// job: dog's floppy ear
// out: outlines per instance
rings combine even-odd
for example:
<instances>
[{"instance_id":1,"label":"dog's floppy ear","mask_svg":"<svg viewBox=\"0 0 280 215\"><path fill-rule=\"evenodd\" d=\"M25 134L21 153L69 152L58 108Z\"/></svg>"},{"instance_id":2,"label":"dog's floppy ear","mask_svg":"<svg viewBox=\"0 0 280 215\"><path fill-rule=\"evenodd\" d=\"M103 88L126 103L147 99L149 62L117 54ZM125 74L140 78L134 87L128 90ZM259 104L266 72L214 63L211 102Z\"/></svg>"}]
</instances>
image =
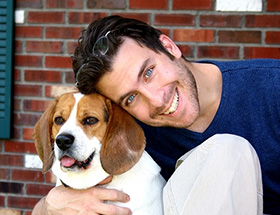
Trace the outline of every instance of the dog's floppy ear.
<instances>
[{"instance_id":1,"label":"dog's floppy ear","mask_svg":"<svg viewBox=\"0 0 280 215\"><path fill-rule=\"evenodd\" d=\"M33 134L33 138L35 145L35 147L39 156L43 163L43 167L42 172L45 173L51 168L53 161L53 140L51 132L52 128L52 118L54 110L55 107L57 103L57 98L56 100L51 103L51 104L43 114L40 119L36 124L34 128Z\"/></svg>"},{"instance_id":2,"label":"dog's floppy ear","mask_svg":"<svg viewBox=\"0 0 280 215\"><path fill-rule=\"evenodd\" d=\"M100 158L103 169L108 173L112 175L118 175L123 173L127 171L131 168L137 163L141 156L145 147L145 138L144 133L142 129L133 118L128 113L118 106L110 101L111 100L106 100L106 104L109 111L109 119L106 132L103 140L101 149Z\"/></svg>"}]
</instances>

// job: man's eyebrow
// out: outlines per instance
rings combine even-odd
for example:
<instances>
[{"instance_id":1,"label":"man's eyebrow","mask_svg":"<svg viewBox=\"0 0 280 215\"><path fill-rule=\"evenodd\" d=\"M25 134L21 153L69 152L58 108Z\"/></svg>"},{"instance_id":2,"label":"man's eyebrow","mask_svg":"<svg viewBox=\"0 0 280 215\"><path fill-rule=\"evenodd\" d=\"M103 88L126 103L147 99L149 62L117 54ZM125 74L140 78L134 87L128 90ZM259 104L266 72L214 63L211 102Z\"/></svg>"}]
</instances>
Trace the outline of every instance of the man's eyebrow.
<instances>
[{"instance_id":1,"label":"man's eyebrow","mask_svg":"<svg viewBox=\"0 0 280 215\"><path fill-rule=\"evenodd\" d=\"M150 60L149 58L145 60L142 64L138 73L137 79L137 83L139 82ZM122 103L124 99L132 93L133 92L129 92L127 93L126 93L117 100L117 104L121 106Z\"/></svg>"},{"instance_id":2,"label":"man's eyebrow","mask_svg":"<svg viewBox=\"0 0 280 215\"><path fill-rule=\"evenodd\" d=\"M141 76L142 78L142 75L144 72L150 60L150 58L147 59L143 62L138 74L137 80L139 83Z\"/></svg>"}]
</instances>

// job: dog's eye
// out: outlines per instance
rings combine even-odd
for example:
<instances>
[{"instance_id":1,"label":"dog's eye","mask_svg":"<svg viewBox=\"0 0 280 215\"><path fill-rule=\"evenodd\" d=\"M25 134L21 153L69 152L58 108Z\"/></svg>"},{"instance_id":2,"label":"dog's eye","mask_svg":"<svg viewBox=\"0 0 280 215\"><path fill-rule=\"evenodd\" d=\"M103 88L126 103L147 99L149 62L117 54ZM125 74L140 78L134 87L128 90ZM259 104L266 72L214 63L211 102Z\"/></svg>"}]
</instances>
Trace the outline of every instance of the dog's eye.
<instances>
[{"instance_id":1,"label":"dog's eye","mask_svg":"<svg viewBox=\"0 0 280 215\"><path fill-rule=\"evenodd\" d=\"M61 117L56 117L55 119L55 123L58 125L62 125L64 123L64 119Z\"/></svg>"},{"instance_id":2,"label":"dog's eye","mask_svg":"<svg viewBox=\"0 0 280 215\"><path fill-rule=\"evenodd\" d=\"M89 117L85 119L84 124L87 125L91 125L96 124L99 120L97 118L93 117Z\"/></svg>"}]
</instances>

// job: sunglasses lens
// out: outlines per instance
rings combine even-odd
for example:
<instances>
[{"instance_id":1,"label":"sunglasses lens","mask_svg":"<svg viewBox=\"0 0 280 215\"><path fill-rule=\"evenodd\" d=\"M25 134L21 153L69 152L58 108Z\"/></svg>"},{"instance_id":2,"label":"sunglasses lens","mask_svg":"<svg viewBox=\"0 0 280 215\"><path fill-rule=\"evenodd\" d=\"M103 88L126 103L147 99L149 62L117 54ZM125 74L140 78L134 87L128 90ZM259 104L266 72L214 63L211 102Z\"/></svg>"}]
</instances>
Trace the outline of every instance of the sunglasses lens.
<instances>
[{"instance_id":1,"label":"sunglasses lens","mask_svg":"<svg viewBox=\"0 0 280 215\"><path fill-rule=\"evenodd\" d=\"M108 40L106 36L103 36L99 38L96 42L94 46L92 51L94 52L92 53L98 56L102 56L106 54L108 50L109 46L108 48Z\"/></svg>"}]
</instances>

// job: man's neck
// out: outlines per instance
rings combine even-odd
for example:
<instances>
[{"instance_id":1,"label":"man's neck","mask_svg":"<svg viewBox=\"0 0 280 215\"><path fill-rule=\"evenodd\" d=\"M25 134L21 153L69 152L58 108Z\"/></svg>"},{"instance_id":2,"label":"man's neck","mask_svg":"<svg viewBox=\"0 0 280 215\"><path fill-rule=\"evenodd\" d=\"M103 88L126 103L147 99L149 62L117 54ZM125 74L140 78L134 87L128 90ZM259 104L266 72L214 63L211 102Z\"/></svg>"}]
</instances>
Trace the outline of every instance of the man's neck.
<instances>
[{"instance_id":1,"label":"man's neck","mask_svg":"<svg viewBox=\"0 0 280 215\"><path fill-rule=\"evenodd\" d=\"M200 132L204 132L208 127L211 123L215 116L219 106L221 100L222 88L222 76L221 72L218 67L212 64L202 63L189 63L188 67L192 72L195 78L197 86L198 91L198 95L200 106L200 113L198 117L192 125L188 129L193 131Z\"/></svg>"}]
</instances>

